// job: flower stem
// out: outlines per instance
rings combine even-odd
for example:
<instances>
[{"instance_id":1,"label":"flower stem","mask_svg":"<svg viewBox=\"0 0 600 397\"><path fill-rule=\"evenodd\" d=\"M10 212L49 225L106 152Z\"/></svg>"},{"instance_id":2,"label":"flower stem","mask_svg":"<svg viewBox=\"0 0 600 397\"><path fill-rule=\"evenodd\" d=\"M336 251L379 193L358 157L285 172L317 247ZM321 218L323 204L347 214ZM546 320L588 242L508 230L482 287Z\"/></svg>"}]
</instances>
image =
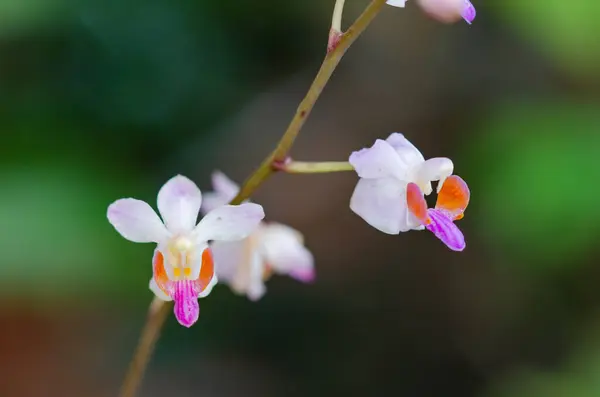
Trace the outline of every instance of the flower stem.
<instances>
[{"instance_id":1,"label":"flower stem","mask_svg":"<svg viewBox=\"0 0 600 397\"><path fill-rule=\"evenodd\" d=\"M381 10L385 4L387 0L372 0L371 2L350 28L343 34L335 47L328 52L318 73L285 132L281 138L275 149L245 181L238 194L231 202L231 204L239 204L251 196L262 183L279 170L273 165L277 162L283 162L286 158L288 153L314 105L341 59L346 51L367 27ZM167 317L169 305L155 299L150 307L148 318L144 328L119 395L121 397L133 397L136 392L142 378L163 324Z\"/></svg>"},{"instance_id":2,"label":"flower stem","mask_svg":"<svg viewBox=\"0 0 600 397\"><path fill-rule=\"evenodd\" d=\"M290 162L285 162L281 165L277 166L278 170L287 173L302 174L323 173L327 173L349 171L353 171L354 169L352 165L348 162L311 162L289 161Z\"/></svg>"},{"instance_id":3,"label":"flower stem","mask_svg":"<svg viewBox=\"0 0 600 397\"><path fill-rule=\"evenodd\" d=\"M336 0L336 2L334 8L332 19L331 29L340 32L342 31L341 24L345 0Z\"/></svg>"},{"instance_id":4,"label":"flower stem","mask_svg":"<svg viewBox=\"0 0 600 397\"><path fill-rule=\"evenodd\" d=\"M330 30L329 34L327 50L328 53L334 50L337 46L343 34L341 25L344 6L346 0L336 0L332 17L332 21Z\"/></svg>"},{"instance_id":5,"label":"flower stem","mask_svg":"<svg viewBox=\"0 0 600 397\"><path fill-rule=\"evenodd\" d=\"M163 301L155 297L150 306L147 319L138 343L134 356L131 361L126 376L119 393L119 397L134 397L140 383L161 330L169 312L170 305Z\"/></svg>"},{"instance_id":6,"label":"flower stem","mask_svg":"<svg viewBox=\"0 0 600 397\"><path fill-rule=\"evenodd\" d=\"M294 142L321 93L346 51L369 25L385 4L387 0L372 0L371 2L350 28L343 34L335 48L326 55L321 67L303 100L298 107L294 116L287 129L281 138L275 149L262 163L256 171L247 178L236 197L229 204L239 204L251 196L260 185L273 174L279 170L274 166L274 162L282 162L286 157Z\"/></svg>"}]
</instances>

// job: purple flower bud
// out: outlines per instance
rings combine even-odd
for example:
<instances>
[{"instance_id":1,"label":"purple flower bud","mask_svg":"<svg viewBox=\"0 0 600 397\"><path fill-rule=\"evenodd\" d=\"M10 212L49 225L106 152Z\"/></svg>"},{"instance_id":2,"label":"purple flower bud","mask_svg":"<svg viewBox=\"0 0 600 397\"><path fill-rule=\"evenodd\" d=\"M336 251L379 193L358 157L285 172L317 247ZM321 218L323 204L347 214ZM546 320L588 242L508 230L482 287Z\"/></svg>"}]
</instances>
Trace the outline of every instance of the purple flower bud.
<instances>
[{"instance_id":1,"label":"purple flower bud","mask_svg":"<svg viewBox=\"0 0 600 397\"><path fill-rule=\"evenodd\" d=\"M476 10L472 3L468 0L464 0L465 6L463 11L462 14L463 19L469 24L471 24L475 18L476 16Z\"/></svg>"},{"instance_id":2,"label":"purple flower bud","mask_svg":"<svg viewBox=\"0 0 600 397\"><path fill-rule=\"evenodd\" d=\"M467 23L471 24L475 17L475 8L469 0L418 0L418 4L425 13L431 17L443 23L454 23L462 19L464 19Z\"/></svg>"}]
</instances>

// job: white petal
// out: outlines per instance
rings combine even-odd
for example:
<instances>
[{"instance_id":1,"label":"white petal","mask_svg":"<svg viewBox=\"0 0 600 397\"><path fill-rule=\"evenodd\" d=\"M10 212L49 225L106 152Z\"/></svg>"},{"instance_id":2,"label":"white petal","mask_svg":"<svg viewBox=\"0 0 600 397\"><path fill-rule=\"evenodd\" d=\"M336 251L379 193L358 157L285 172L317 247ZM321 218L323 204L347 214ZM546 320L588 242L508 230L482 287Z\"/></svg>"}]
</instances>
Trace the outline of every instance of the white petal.
<instances>
[{"instance_id":1,"label":"white petal","mask_svg":"<svg viewBox=\"0 0 600 397\"><path fill-rule=\"evenodd\" d=\"M390 234L395 234L406 231L418 226L408 218L408 211L406 201L406 184L392 178L383 178L381 179L360 179L351 198L350 207L354 212L365 220L368 224L385 233Z\"/></svg>"},{"instance_id":2,"label":"white petal","mask_svg":"<svg viewBox=\"0 0 600 397\"><path fill-rule=\"evenodd\" d=\"M158 243L169 238L169 233L158 216L154 211L146 202L131 198L117 200L108 207L107 216L109 221L122 236L128 240L141 243L152 242Z\"/></svg>"},{"instance_id":3,"label":"white petal","mask_svg":"<svg viewBox=\"0 0 600 397\"><path fill-rule=\"evenodd\" d=\"M397 7L405 7L406 0L388 0L386 3L389 5Z\"/></svg>"},{"instance_id":4,"label":"white petal","mask_svg":"<svg viewBox=\"0 0 600 397\"><path fill-rule=\"evenodd\" d=\"M390 144L394 149L400 158L405 167L413 167L419 165L424 161L424 157L418 149L400 133L393 133L387 138L386 142Z\"/></svg>"},{"instance_id":5,"label":"white petal","mask_svg":"<svg viewBox=\"0 0 600 397\"><path fill-rule=\"evenodd\" d=\"M430 194L432 190L430 182L433 181L439 181L437 191L439 193L445 179L453 173L453 162L448 158L432 158L424 162L421 166L418 172L418 179L417 183L426 195Z\"/></svg>"},{"instance_id":6,"label":"white petal","mask_svg":"<svg viewBox=\"0 0 600 397\"><path fill-rule=\"evenodd\" d=\"M204 195L201 209L203 214L205 214L221 206L226 205L236 196L240 187L231 180L223 173L219 171L215 171L212 175L212 183L214 191L206 193Z\"/></svg>"},{"instance_id":7,"label":"white petal","mask_svg":"<svg viewBox=\"0 0 600 397\"><path fill-rule=\"evenodd\" d=\"M364 178L380 178L394 176L402 180L407 171L393 147L385 141L379 139L369 148L365 148L354 152L350 155L349 162L355 169L359 177Z\"/></svg>"},{"instance_id":8,"label":"white petal","mask_svg":"<svg viewBox=\"0 0 600 397\"><path fill-rule=\"evenodd\" d=\"M243 239L255 230L265 215L262 206L254 203L245 203L237 206L229 205L220 207L208 213L200 222L194 230L193 236L198 243L205 242L211 240L231 241Z\"/></svg>"},{"instance_id":9,"label":"white petal","mask_svg":"<svg viewBox=\"0 0 600 397\"><path fill-rule=\"evenodd\" d=\"M239 191L239 186L225 175L225 174L219 171L215 171L212 175L212 183L214 190L226 198L227 202L231 201L235 197Z\"/></svg>"},{"instance_id":10,"label":"white petal","mask_svg":"<svg viewBox=\"0 0 600 397\"><path fill-rule=\"evenodd\" d=\"M204 215L213 210L224 205L228 204L230 200L228 200L216 192L207 192L203 194L203 196L201 209L201 213Z\"/></svg>"},{"instance_id":11,"label":"white petal","mask_svg":"<svg viewBox=\"0 0 600 397\"><path fill-rule=\"evenodd\" d=\"M251 257L250 268L250 276L248 281L247 288L246 292L249 299L255 301L259 300L266 292L266 287L264 283L263 277L265 269L265 264L261 256L257 250Z\"/></svg>"},{"instance_id":12,"label":"white petal","mask_svg":"<svg viewBox=\"0 0 600 397\"><path fill-rule=\"evenodd\" d=\"M150 281L149 287L151 291L155 294L155 296L164 301L172 301L172 298L171 298L167 295L159 288L154 279L153 277Z\"/></svg>"},{"instance_id":13,"label":"white petal","mask_svg":"<svg viewBox=\"0 0 600 397\"><path fill-rule=\"evenodd\" d=\"M245 246L246 239L238 241L216 241L210 245L214 260L215 272L221 282L228 283L229 285L234 278L239 267L244 260Z\"/></svg>"},{"instance_id":14,"label":"white petal","mask_svg":"<svg viewBox=\"0 0 600 397\"><path fill-rule=\"evenodd\" d=\"M255 300L259 299L266 291L263 280L263 276L265 268L264 262L257 248L255 236L254 235L241 241L229 242L214 242L211 246L215 263L215 270L220 281L226 283L237 294L247 295L250 299Z\"/></svg>"},{"instance_id":15,"label":"white petal","mask_svg":"<svg viewBox=\"0 0 600 397\"><path fill-rule=\"evenodd\" d=\"M195 227L202 200L201 192L193 182L184 176L179 175L172 178L163 185L158 194L158 208L168 230L175 234L189 232Z\"/></svg>"},{"instance_id":16,"label":"white petal","mask_svg":"<svg viewBox=\"0 0 600 397\"><path fill-rule=\"evenodd\" d=\"M271 223L265 227L261 237L261 248L264 254L267 264L271 266L275 272L282 274L288 274L294 271L311 270L314 266L314 258L310 251L304 246L302 235L294 229L285 225L275 223Z\"/></svg>"}]
</instances>

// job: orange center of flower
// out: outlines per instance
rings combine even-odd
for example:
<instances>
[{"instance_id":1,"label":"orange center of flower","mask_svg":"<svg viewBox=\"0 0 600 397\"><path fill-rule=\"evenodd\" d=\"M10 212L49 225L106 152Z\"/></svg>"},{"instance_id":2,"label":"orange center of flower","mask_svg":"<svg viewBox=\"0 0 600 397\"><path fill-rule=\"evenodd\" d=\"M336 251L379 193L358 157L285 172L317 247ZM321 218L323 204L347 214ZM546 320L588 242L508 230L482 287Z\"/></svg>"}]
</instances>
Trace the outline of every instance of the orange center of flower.
<instances>
[{"instance_id":1,"label":"orange center of flower","mask_svg":"<svg viewBox=\"0 0 600 397\"><path fill-rule=\"evenodd\" d=\"M166 252L168 264L173 267L172 271L173 275L176 280L183 279L190 279L192 272L191 266L194 264L196 253L195 247L192 241L183 236L177 236L168 243Z\"/></svg>"},{"instance_id":2,"label":"orange center of flower","mask_svg":"<svg viewBox=\"0 0 600 397\"><path fill-rule=\"evenodd\" d=\"M193 280L197 285L198 289L198 292L202 292L210 283L214 275L214 262L211 250L207 247L202 254L202 261L199 275L197 279ZM170 286L174 283L169 277L165 269L164 257L162 253L157 250L154 257L153 262L154 278L160 289L168 295L172 293Z\"/></svg>"}]
</instances>

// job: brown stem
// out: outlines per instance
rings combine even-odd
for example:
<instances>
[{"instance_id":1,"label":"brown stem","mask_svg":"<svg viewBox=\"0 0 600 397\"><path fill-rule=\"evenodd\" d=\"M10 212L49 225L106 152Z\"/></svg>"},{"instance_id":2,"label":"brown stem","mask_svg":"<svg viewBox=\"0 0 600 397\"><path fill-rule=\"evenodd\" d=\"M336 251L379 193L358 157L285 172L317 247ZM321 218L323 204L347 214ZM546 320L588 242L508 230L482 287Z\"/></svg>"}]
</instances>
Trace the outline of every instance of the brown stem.
<instances>
[{"instance_id":1,"label":"brown stem","mask_svg":"<svg viewBox=\"0 0 600 397\"><path fill-rule=\"evenodd\" d=\"M160 331L167 317L171 305L155 297L150 306L147 319L138 343L134 356L131 361L126 376L119 393L119 397L134 397L141 381L146 368L160 334Z\"/></svg>"}]
</instances>

